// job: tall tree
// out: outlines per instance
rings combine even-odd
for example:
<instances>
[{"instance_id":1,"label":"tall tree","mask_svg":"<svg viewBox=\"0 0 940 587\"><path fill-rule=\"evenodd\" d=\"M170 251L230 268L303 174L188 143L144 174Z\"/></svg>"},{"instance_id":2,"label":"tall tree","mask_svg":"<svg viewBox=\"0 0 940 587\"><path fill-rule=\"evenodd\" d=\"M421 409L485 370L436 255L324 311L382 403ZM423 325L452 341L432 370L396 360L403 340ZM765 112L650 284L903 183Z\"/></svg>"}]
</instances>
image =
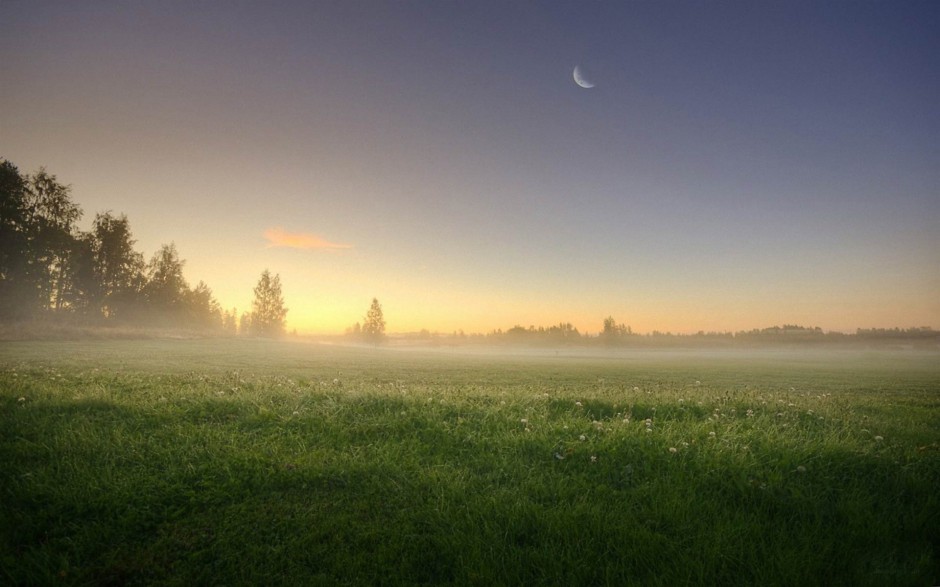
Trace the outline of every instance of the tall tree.
<instances>
[{"instance_id":1,"label":"tall tree","mask_svg":"<svg viewBox=\"0 0 940 587\"><path fill-rule=\"evenodd\" d=\"M145 295L149 306L156 316L178 320L182 317L188 286L182 273L184 262L180 259L174 243L162 246L160 250L154 254L148 266L148 279L144 289Z\"/></svg>"},{"instance_id":2,"label":"tall tree","mask_svg":"<svg viewBox=\"0 0 940 587\"><path fill-rule=\"evenodd\" d=\"M29 216L26 187L27 181L15 165L6 160L0 160L0 318L5 319L21 318L32 313L36 306L37 294L37 284L30 279L30 266L29 262L30 236Z\"/></svg>"},{"instance_id":3,"label":"tall tree","mask_svg":"<svg viewBox=\"0 0 940 587\"><path fill-rule=\"evenodd\" d=\"M285 307L282 295L280 278L277 274L272 277L266 268L262 273L258 283L254 290L254 298L250 320L250 327L253 334L257 336L276 337L283 335L285 330L285 318L288 311Z\"/></svg>"},{"instance_id":4,"label":"tall tree","mask_svg":"<svg viewBox=\"0 0 940 587\"><path fill-rule=\"evenodd\" d=\"M377 343L384 340L386 324L384 318L382 307L377 298L373 298L371 305L366 315L361 329L363 337L373 343Z\"/></svg>"},{"instance_id":5,"label":"tall tree","mask_svg":"<svg viewBox=\"0 0 940 587\"><path fill-rule=\"evenodd\" d=\"M29 222L32 234L31 243L32 264L38 273L40 288L41 303L44 307L61 310L70 294L71 283L69 277L77 237L75 224L82 214L81 208L71 200L71 187L59 183L56 177L41 167L37 173L29 177L26 190Z\"/></svg>"},{"instance_id":6,"label":"tall tree","mask_svg":"<svg viewBox=\"0 0 940 587\"><path fill-rule=\"evenodd\" d=\"M97 291L93 292L99 312L108 318L117 319L124 318L133 312L134 306L139 304L141 290L144 284L144 263L142 255L134 250L134 245L127 217L123 214L115 218L110 212L96 214L90 235L94 268L97 284Z\"/></svg>"}]
</instances>

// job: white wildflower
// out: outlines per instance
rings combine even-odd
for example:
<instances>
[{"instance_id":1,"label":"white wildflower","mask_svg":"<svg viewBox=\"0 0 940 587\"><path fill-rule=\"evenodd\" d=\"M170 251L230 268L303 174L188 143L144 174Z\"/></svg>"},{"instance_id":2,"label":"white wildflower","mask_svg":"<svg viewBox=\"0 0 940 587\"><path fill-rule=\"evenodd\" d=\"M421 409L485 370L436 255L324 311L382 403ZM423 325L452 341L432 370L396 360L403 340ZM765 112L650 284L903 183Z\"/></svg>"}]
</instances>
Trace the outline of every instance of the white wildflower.
<instances>
[{"instance_id":1,"label":"white wildflower","mask_svg":"<svg viewBox=\"0 0 940 587\"><path fill-rule=\"evenodd\" d=\"M585 442L587 438L586 437L584 434L582 434L579 436L579 440L583 442L584 440Z\"/></svg>"}]
</instances>

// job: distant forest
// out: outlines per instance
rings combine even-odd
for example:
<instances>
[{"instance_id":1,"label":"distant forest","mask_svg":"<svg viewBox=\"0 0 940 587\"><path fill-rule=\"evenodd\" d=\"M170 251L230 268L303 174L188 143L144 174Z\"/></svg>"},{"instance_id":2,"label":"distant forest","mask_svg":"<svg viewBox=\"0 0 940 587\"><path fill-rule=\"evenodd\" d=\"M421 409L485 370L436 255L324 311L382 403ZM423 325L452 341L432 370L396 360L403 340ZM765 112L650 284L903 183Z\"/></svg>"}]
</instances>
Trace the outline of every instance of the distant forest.
<instances>
[{"instance_id":1,"label":"distant forest","mask_svg":"<svg viewBox=\"0 0 940 587\"><path fill-rule=\"evenodd\" d=\"M853 334L838 332L827 332L818 327L805 327L797 325L787 325L733 332L700 332L688 334L655 331L645 334L634 333L630 327L615 323L613 318L604 319L604 328L599 334L581 333L569 322L548 327L522 326L517 325L507 330L497 329L485 334L466 334L461 331L446 334L424 331L400 335L403 340L435 345L453 345L479 343L492 344L519 344L535 346L580 345L615 347L748 346L770 344L844 344L873 346L940 347L940 332L929 327L877 329L859 329Z\"/></svg>"},{"instance_id":2,"label":"distant forest","mask_svg":"<svg viewBox=\"0 0 940 587\"><path fill-rule=\"evenodd\" d=\"M194 332L221 336L248 335L272 337L284 335L287 310L282 299L280 276L263 271L254 292L252 308L239 316L236 309L223 310L203 280L191 287L182 275L184 263L173 243L165 244L148 260L136 250L127 216L110 212L97 213L87 233L76 227L84 212L71 198L71 188L42 168L32 175L22 174L13 163L0 158L0 325L36 325L43 328L66 327L123 327ZM929 327L857 330L854 334L824 332L820 328L789 325L735 332L701 332L689 335L658 332L639 334L608 316L599 334L582 334L569 322L546 327L520 326L478 334L422 332L395 336L399 340L436 344L458 344L476 342L547 345L584 344L617 346L654 345L837 342L940 344L940 332ZM385 322L378 300L374 299L362 325L351 327L345 335L351 340L375 342L385 339Z\"/></svg>"}]
</instances>

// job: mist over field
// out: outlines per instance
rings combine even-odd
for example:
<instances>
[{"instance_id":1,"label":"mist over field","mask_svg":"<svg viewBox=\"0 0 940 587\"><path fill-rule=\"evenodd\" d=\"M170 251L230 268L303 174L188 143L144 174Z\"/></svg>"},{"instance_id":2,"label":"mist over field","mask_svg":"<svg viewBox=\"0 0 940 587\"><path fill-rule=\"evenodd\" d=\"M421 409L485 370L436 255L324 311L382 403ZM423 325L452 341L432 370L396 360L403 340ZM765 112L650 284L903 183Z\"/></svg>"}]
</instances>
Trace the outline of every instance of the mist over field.
<instances>
[{"instance_id":1,"label":"mist over field","mask_svg":"<svg viewBox=\"0 0 940 587\"><path fill-rule=\"evenodd\" d=\"M11 584L86 583L445 584L777 584L930 585L940 577L937 486L940 481L940 362L935 351L762 349L417 348L248 339L133 340L5 342L0 348L0 482L6 495L0 506L0 570Z\"/></svg>"}]
</instances>

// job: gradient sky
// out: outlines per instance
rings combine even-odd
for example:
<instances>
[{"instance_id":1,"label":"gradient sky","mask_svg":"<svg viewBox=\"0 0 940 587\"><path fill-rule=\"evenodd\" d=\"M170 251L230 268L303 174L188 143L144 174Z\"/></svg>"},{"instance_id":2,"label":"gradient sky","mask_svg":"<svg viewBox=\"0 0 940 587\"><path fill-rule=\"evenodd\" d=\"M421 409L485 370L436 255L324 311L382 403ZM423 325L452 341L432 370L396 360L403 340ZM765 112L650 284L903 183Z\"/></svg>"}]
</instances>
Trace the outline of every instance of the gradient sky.
<instances>
[{"instance_id":1,"label":"gradient sky","mask_svg":"<svg viewBox=\"0 0 940 587\"><path fill-rule=\"evenodd\" d=\"M857 327L940 325L940 2L929 2L371 2L53 2L6 0L0 23L0 154L31 174L42 164L72 187L88 228L96 211L127 213L139 249L149 258L162 243L176 242L191 284L204 279L224 307L249 308L252 288L265 267L282 275L290 328L317 333L339 332L364 316L373 295L382 302L390 331L463 329L469 332L570 321L583 331L597 331L608 314L640 331L741 330L789 322L851 332ZM580 89L571 76L579 63L595 88Z\"/></svg>"}]
</instances>

